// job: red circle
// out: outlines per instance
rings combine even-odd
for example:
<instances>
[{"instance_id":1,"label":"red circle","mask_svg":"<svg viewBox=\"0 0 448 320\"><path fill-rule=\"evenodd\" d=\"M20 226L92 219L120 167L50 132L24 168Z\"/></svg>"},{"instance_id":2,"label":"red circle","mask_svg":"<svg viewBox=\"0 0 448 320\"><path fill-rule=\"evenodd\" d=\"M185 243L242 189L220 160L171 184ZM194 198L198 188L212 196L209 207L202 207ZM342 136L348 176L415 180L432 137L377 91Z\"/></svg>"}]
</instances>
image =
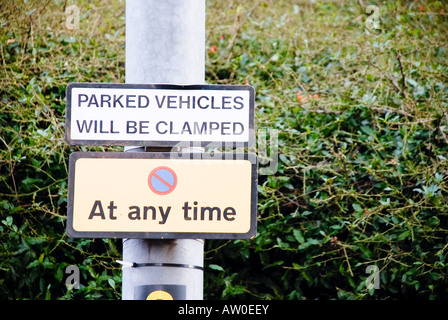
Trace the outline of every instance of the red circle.
<instances>
[{"instance_id":1,"label":"red circle","mask_svg":"<svg viewBox=\"0 0 448 320\"><path fill-rule=\"evenodd\" d=\"M175 172L170 168L165 166L161 166L154 168L150 173L148 177L148 185L151 190L155 193L159 195L165 195L171 193L176 188L177 184L177 176ZM157 175L157 172L161 170L165 170L169 172L173 177L173 184L171 184L165 180L161 177ZM169 189L166 191L160 191L158 190L153 186L151 181L153 177L166 186Z\"/></svg>"}]
</instances>

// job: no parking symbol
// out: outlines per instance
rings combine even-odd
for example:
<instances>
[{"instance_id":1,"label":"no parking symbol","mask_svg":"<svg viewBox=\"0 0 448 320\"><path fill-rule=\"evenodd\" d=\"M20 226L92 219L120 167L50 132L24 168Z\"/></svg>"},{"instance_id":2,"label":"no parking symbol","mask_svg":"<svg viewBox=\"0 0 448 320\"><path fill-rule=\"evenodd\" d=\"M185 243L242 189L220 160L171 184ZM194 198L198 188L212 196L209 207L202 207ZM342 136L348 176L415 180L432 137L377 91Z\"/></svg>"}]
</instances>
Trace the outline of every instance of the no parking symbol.
<instances>
[{"instance_id":1,"label":"no parking symbol","mask_svg":"<svg viewBox=\"0 0 448 320\"><path fill-rule=\"evenodd\" d=\"M152 170L148 177L148 185L151 190L155 193L161 195L165 195L170 193L176 188L177 184L177 176L175 172L171 168L164 166L159 166Z\"/></svg>"}]
</instances>

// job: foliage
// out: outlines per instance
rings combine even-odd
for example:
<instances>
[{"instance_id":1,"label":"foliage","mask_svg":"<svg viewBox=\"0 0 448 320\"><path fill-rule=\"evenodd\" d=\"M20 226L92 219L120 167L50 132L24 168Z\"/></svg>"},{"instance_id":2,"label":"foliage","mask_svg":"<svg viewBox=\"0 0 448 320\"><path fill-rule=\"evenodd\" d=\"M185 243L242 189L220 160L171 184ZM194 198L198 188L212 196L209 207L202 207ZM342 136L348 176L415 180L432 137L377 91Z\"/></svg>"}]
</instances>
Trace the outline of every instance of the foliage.
<instances>
[{"instance_id":1,"label":"foliage","mask_svg":"<svg viewBox=\"0 0 448 320\"><path fill-rule=\"evenodd\" d=\"M448 295L448 78L447 5L440 1L397 1L369 2L379 8L379 30L373 29L368 23L372 17L360 1L258 1L208 1L206 78L209 83L228 84L251 84L256 90L256 124L258 128L277 129L279 133L279 164L276 174L259 176L258 235L252 240L206 240L204 298L214 299L446 299ZM69 239L65 233L68 155L73 151L94 149L68 147L64 141L65 87L72 81L107 82L124 82L124 1L78 1L81 14L80 29L70 30L65 27L64 2L54 0L43 6L31 1L2 3L0 13L0 145L0 297L4 299L120 299L121 270L114 260L121 258L121 240ZM78 290L66 289L64 269L71 263L80 267L82 287ZM366 288L369 277L366 268L372 265L379 267L380 289Z\"/></svg>"},{"instance_id":2,"label":"foliage","mask_svg":"<svg viewBox=\"0 0 448 320\"><path fill-rule=\"evenodd\" d=\"M217 250L215 242L208 242L207 262L222 268L208 278L216 289L208 294L214 298L321 299L446 298L448 241L447 160L447 95L446 78L447 62L446 8L439 2L398 2L376 3L380 10L380 30L368 30L366 9L354 2L264 2L249 5L221 4L219 23L209 31L216 38L210 41L217 45L208 62L209 77L218 83L237 83L248 82L257 88L257 126L279 129L279 168L275 175L261 176L259 183L259 224L257 237L251 241L228 242ZM376 265L380 271L380 289L366 288L368 265Z\"/></svg>"},{"instance_id":3,"label":"foliage","mask_svg":"<svg viewBox=\"0 0 448 320\"><path fill-rule=\"evenodd\" d=\"M2 66L0 80L0 190L0 298L5 299L92 299L99 298L116 299L120 298L121 268L115 261L121 254L121 243L115 240L103 239L72 239L67 237L65 229L66 216L68 155L77 149L68 147L64 141L65 127L65 90L68 83L76 81L109 82L114 81L121 82L124 77L124 3L111 2L108 6L110 12L97 5L82 3L81 30L71 30L66 28L65 2L48 2L44 5L39 1L29 2L5 1L1 3L0 18L0 62ZM77 290L65 287L65 270L68 265L76 265L80 268L81 287Z\"/></svg>"}]
</instances>

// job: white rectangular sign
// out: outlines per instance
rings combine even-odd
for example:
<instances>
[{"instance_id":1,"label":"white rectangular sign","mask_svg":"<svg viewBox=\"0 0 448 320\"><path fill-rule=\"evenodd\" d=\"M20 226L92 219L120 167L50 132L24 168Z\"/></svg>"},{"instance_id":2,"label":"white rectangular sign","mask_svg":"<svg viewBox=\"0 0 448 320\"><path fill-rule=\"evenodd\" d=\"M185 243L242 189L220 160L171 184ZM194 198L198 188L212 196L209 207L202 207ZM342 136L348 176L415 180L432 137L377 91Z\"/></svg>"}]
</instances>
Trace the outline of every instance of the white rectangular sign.
<instances>
[{"instance_id":1,"label":"white rectangular sign","mask_svg":"<svg viewBox=\"0 0 448 320\"><path fill-rule=\"evenodd\" d=\"M178 146L191 143L203 146L213 143L237 143L243 146L252 145L254 138L254 88L249 86L211 85L199 85L185 86L175 85L72 83L67 86L66 141L70 144L75 145L131 145L154 146Z\"/></svg>"}]
</instances>

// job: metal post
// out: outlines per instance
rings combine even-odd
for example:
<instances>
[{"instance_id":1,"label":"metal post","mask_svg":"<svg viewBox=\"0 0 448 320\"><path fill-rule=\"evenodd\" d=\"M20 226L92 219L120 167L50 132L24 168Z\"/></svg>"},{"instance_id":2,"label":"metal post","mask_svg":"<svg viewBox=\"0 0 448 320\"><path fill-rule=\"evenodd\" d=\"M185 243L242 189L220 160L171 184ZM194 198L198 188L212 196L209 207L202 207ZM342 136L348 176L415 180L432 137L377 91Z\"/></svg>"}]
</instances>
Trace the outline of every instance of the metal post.
<instances>
[{"instance_id":1,"label":"metal post","mask_svg":"<svg viewBox=\"0 0 448 320\"><path fill-rule=\"evenodd\" d=\"M205 0L126 0L126 83L192 84L203 84L205 75ZM177 299L203 299L203 255L204 245L203 240L195 239L155 240L139 239L123 239L122 300L146 299L149 294L161 286L159 292L164 292L163 288L180 288ZM142 147L126 147L125 152L144 151ZM157 298L167 298L164 294L153 296Z\"/></svg>"}]
</instances>

